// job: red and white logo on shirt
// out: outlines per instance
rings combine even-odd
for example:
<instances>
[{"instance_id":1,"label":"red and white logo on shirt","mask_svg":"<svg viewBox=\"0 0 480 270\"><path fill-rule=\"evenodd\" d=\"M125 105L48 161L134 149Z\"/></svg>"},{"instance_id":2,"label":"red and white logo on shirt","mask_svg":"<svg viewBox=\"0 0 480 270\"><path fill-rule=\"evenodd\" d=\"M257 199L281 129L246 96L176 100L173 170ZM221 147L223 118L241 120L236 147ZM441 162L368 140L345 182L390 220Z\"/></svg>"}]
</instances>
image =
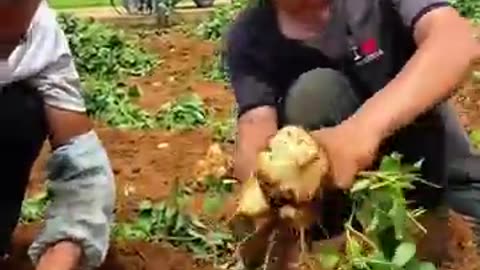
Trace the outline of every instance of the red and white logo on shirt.
<instances>
[{"instance_id":1,"label":"red and white logo on shirt","mask_svg":"<svg viewBox=\"0 0 480 270\"><path fill-rule=\"evenodd\" d=\"M359 66L362 66L371 62L377 59L383 55L384 53L382 49L378 46L377 40L373 38L369 38L361 43L360 46L355 45L351 47L354 62Z\"/></svg>"}]
</instances>

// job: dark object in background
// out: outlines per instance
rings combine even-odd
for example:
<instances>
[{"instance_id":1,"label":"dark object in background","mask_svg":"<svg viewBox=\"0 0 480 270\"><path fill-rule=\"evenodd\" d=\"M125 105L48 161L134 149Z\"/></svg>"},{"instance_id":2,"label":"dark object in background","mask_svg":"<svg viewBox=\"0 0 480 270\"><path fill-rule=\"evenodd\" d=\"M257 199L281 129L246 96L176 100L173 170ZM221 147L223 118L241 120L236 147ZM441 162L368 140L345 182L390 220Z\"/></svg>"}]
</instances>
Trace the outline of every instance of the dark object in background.
<instances>
[{"instance_id":1,"label":"dark object in background","mask_svg":"<svg viewBox=\"0 0 480 270\"><path fill-rule=\"evenodd\" d=\"M214 0L193 0L194 2L197 6L197 7L201 8L212 7L214 4Z\"/></svg>"}]
</instances>

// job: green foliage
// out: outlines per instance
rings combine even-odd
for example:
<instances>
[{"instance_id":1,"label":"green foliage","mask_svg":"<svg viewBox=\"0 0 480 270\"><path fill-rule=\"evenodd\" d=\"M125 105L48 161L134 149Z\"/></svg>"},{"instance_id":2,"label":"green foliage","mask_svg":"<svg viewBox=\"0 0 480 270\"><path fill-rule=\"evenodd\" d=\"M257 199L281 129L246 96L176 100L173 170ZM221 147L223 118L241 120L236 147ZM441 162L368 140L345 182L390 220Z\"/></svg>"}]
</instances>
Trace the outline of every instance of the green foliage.
<instances>
[{"instance_id":1,"label":"green foliage","mask_svg":"<svg viewBox=\"0 0 480 270\"><path fill-rule=\"evenodd\" d=\"M96 118L101 119L109 125L120 128L132 128L141 129L154 128L156 125L154 117L133 103L133 99L138 98L141 94L139 89L136 87L128 87L122 83L113 84L112 82L100 80L90 79L84 84L88 90L85 95L87 110L90 114Z\"/></svg>"},{"instance_id":2,"label":"green foliage","mask_svg":"<svg viewBox=\"0 0 480 270\"><path fill-rule=\"evenodd\" d=\"M200 24L196 29L197 34L204 39L211 40L219 40L223 35L226 31L228 27L233 21L236 15L243 9L248 5L248 0L233 0L233 3L220 6L215 8L211 16L206 20Z\"/></svg>"},{"instance_id":3,"label":"green foliage","mask_svg":"<svg viewBox=\"0 0 480 270\"><path fill-rule=\"evenodd\" d=\"M362 172L350 192L353 203L353 210L350 219L345 225L347 239L345 253L343 257L337 252L330 250L320 255L320 262L325 255L327 262L331 262L328 269L355 270L413 270L436 269L432 263L418 261L416 254L416 245L414 237L418 231L426 232L416 218L424 212L420 209L410 210L404 194L406 190L414 189L413 182L422 181L418 176L418 172L421 162L411 166L402 164L400 155L395 153L390 156L386 156L382 161L379 170L374 172ZM359 224L361 230L354 229L354 224Z\"/></svg>"},{"instance_id":4,"label":"green foliage","mask_svg":"<svg viewBox=\"0 0 480 270\"><path fill-rule=\"evenodd\" d=\"M44 217L45 212L49 204L51 199L51 195L47 192L42 192L32 197L25 199L22 203L21 213L20 218L20 222L26 224L41 221Z\"/></svg>"},{"instance_id":5,"label":"green foliage","mask_svg":"<svg viewBox=\"0 0 480 270\"><path fill-rule=\"evenodd\" d=\"M203 65L202 70L203 75L205 79L212 81L221 83L225 83L229 81L229 76L224 63L223 60L222 54L218 51L213 58L207 63Z\"/></svg>"},{"instance_id":6,"label":"green foliage","mask_svg":"<svg viewBox=\"0 0 480 270\"><path fill-rule=\"evenodd\" d=\"M480 130L475 130L470 133L470 138L475 148L480 149Z\"/></svg>"},{"instance_id":7,"label":"green foliage","mask_svg":"<svg viewBox=\"0 0 480 270\"><path fill-rule=\"evenodd\" d=\"M463 16L470 18L475 22L480 22L480 1L476 0L449 0L452 4L461 14Z\"/></svg>"},{"instance_id":8,"label":"green foliage","mask_svg":"<svg viewBox=\"0 0 480 270\"><path fill-rule=\"evenodd\" d=\"M207 111L203 102L199 96L195 94L189 94L177 98L175 101L164 104L160 109L156 117L157 122L159 127L169 130L175 129L176 130L186 130L201 126L207 123Z\"/></svg>"},{"instance_id":9,"label":"green foliage","mask_svg":"<svg viewBox=\"0 0 480 270\"><path fill-rule=\"evenodd\" d=\"M159 62L155 56L144 51L122 31L108 27L103 24L75 17L68 14L59 14L58 21L66 36L85 90L84 94L88 113L112 126L124 128L151 128L155 126L155 117L147 113L134 103L134 99L140 97L140 91L134 87L127 87L122 81L125 76L142 76L148 74Z\"/></svg>"},{"instance_id":10,"label":"green foliage","mask_svg":"<svg viewBox=\"0 0 480 270\"><path fill-rule=\"evenodd\" d=\"M230 196L233 191L234 185L237 181L230 179L218 179L214 177L208 177L205 179L206 187L206 193L205 199L203 204L203 208L206 214L215 214L224 207L224 203L226 198Z\"/></svg>"},{"instance_id":11,"label":"green foliage","mask_svg":"<svg viewBox=\"0 0 480 270\"><path fill-rule=\"evenodd\" d=\"M137 219L131 223L118 223L114 225L113 232L114 238L118 240L139 240L153 242L162 241L166 241L176 247L181 247L194 254L196 258L217 262L228 253L232 250L233 237L228 233L218 228L209 228L196 217L183 213L177 205L165 201L155 204L149 201L143 201L140 205Z\"/></svg>"},{"instance_id":12,"label":"green foliage","mask_svg":"<svg viewBox=\"0 0 480 270\"><path fill-rule=\"evenodd\" d=\"M210 127L212 129L214 141L222 143L232 143L236 140L235 139L236 118L232 117L223 120L219 120L211 122Z\"/></svg>"},{"instance_id":13,"label":"green foliage","mask_svg":"<svg viewBox=\"0 0 480 270\"><path fill-rule=\"evenodd\" d=\"M155 56L145 52L122 31L118 29L111 28L103 24L92 21L77 18L69 14L59 14L58 21L66 36L71 50L74 57L76 66L79 72L82 77L94 77L98 79L117 79L121 76L125 75L138 76L143 76L153 69L158 63Z\"/></svg>"}]
</instances>

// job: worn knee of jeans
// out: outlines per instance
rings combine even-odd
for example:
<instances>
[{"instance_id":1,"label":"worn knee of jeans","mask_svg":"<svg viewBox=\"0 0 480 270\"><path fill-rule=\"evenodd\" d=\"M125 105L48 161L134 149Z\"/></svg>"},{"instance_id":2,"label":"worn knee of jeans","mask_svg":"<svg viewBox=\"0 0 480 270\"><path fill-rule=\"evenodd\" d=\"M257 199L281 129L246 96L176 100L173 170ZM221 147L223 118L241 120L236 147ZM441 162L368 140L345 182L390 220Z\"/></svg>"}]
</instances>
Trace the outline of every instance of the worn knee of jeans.
<instances>
[{"instance_id":1,"label":"worn knee of jeans","mask_svg":"<svg viewBox=\"0 0 480 270\"><path fill-rule=\"evenodd\" d=\"M299 125L309 129L316 129L325 126L332 126L337 124L351 115L357 110L360 105L360 101L350 83L348 79L341 73L332 69L319 68L307 72L301 75L293 84L288 91L287 96L284 103L285 107L285 120L286 124Z\"/></svg>"},{"instance_id":2,"label":"worn knee of jeans","mask_svg":"<svg viewBox=\"0 0 480 270\"><path fill-rule=\"evenodd\" d=\"M448 187L447 196L450 207L456 212L464 216L466 220L470 222L473 228L475 235L477 247L480 249L480 155L472 152L467 156L461 156L451 161L448 165Z\"/></svg>"}]
</instances>

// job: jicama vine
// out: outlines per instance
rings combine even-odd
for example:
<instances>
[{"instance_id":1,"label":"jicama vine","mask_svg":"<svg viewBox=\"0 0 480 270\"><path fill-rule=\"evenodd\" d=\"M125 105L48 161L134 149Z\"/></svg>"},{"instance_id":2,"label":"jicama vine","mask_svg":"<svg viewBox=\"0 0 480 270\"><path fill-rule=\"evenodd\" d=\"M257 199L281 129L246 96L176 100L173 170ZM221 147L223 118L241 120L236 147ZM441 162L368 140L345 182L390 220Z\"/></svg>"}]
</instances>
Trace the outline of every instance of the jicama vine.
<instances>
[{"instance_id":1,"label":"jicama vine","mask_svg":"<svg viewBox=\"0 0 480 270\"><path fill-rule=\"evenodd\" d=\"M425 228L416 220L424 211L420 209L411 210L405 197L405 191L414 189L414 182L425 182L419 178L418 171L422 163L420 162L412 166L401 164L401 155L395 153L390 156L384 157L378 171L360 173L359 178L351 189L350 194L353 204L351 217L345 225L346 237L345 254L341 257L340 252L325 247L319 257L324 269L349 270L433 270L437 268L431 263L418 260L416 246L415 237L419 231L425 233ZM355 227L358 223L360 228Z\"/></svg>"}]
</instances>

